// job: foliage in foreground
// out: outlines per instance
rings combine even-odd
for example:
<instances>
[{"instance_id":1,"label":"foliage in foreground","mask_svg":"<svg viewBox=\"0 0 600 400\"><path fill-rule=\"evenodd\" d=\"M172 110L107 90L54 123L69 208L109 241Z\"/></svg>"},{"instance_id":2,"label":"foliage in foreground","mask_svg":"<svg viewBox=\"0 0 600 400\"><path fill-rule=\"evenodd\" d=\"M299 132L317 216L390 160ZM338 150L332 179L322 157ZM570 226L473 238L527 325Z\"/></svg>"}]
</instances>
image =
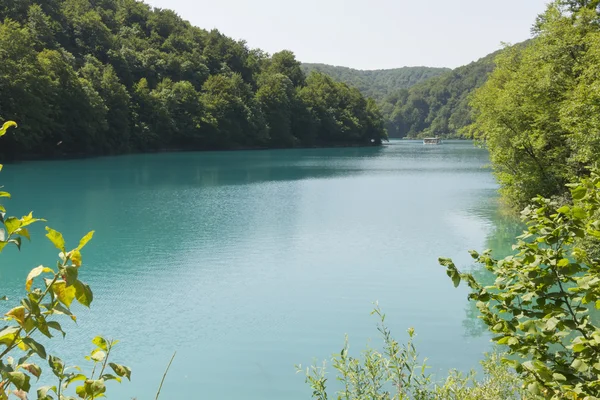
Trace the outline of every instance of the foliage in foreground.
<instances>
[{"instance_id":1,"label":"foliage in foreground","mask_svg":"<svg viewBox=\"0 0 600 400\"><path fill-rule=\"evenodd\" d=\"M312 388L312 399L323 400L330 398L349 400L475 400L520 399L522 395L520 378L506 365L499 362L500 356L495 353L488 354L482 364L485 380L477 381L474 371L466 376L457 371L451 371L444 383L435 384L431 376L426 373L427 367L424 360L420 363L413 341L415 333L413 329L408 329L409 339L407 343L402 345L392 337L390 330L385 326L385 316L378 307L372 312L381 319L378 328L383 340L383 351L367 348L360 359L349 355L348 339L339 355L333 355L332 365L337 374L336 378L341 389L334 394L328 388L326 362L322 366L314 365L305 369L298 365L297 370L306 374L306 382Z\"/></svg>"},{"instance_id":2,"label":"foliage in foreground","mask_svg":"<svg viewBox=\"0 0 600 400\"><path fill-rule=\"evenodd\" d=\"M548 199L537 197L534 205L526 208L522 213L527 229L514 247L516 255L500 260L493 259L489 250L481 254L471 252L474 258L497 278L491 286L482 286L472 275L459 272L451 259L440 259L441 264L447 267L447 272L457 287L464 280L472 290L469 298L476 302L483 321L494 335L494 339L498 344L507 346L510 357L502 360L521 374L531 396L552 399L600 399L600 326L598 319L600 304L600 259L593 257L577 243L588 237L600 239L600 176L597 171L592 171L591 176L569 186L574 203L570 206L561 206Z\"/></svg>"},{"instance_id":3,"label":"foliage in foreground","mask_svg":"<svg viewBox=\"0 0 600 400\"><path fill-rule=\"evenodd\" d=\"M82 256L81 251L92 238L93 231L83 237L76 248L68 251L63 235L47 226L47 237L60 252L58 262L54 268L42 265L31 270L26 279L25 285L26 295L18 304L4 314L5 325L0 331L0 400L6 399L12 394L21 399L27 399L27 394L32 391L32 380L42 377L43 369L39 362L46 363L57 381L56 385L40 387L37 391L37 400L75 400L69 393L73 393L80 399L92 399L103 397L106 390L106 382L111 380L120 381L124 377L130 379L131 371L128 367L108 361L117 342L98 337L93 339L94 348L86 358L91 364L91 373L87 373L79 367L69 367L57 356L48 354L44 346L37 340L40 335L52 340L57 335L64 337L65 333L58 318L68 318L76 322L76 317L70 309L74 301L88 307L92 304L93 294L88 285L78 279L82 266ZM21 218L6 215L6 209L0 204L0 222L3 226L0 230L0 252L9 245L14 245L20 250L23 238L30 239L29 225L43 220L33 218L32 213ZM13 122L6 122L0 130L0 136L4 135L9 127L17 125ZM0 192L0 197L9 198L10 194L6 192Z\"/></svg>"}]
</instances>

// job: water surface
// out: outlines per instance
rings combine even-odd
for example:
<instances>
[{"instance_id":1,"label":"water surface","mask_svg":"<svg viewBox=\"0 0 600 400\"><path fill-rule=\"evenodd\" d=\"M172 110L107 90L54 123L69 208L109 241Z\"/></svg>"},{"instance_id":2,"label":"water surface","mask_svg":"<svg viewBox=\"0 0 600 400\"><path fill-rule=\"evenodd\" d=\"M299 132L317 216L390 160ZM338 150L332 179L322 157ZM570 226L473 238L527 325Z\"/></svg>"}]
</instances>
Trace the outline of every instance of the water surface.
<instances>
[{"instance_id":1,"label":"water surface","mask_svg":"<svg viewBox=\"0 0 600 400\"><path fill-rule=\"evenodd\" d=\"M372 345L378 344L375 318L369 315L376 300L388 315L389 326L401 340L409 326L417 329L417 347L436 373L454 367L466 370L476 367L484 352L490 349L489 337L478 327L464 288L455 289L437 262L438 256L453 257L462 268L472 268L467 250L493 247L505 252L515 226L499 216L495 181L487 168L487 153L468 142L448 142L439 146L424 146L419 142L395 141L382 148L155 154L80 160L24 163L6 166L1 179L13 196L8 211L41 215L73 245L90 229L97 234L84 253L85 268L80 274L96 293L91 312L77 307L78 327L64 321L69 336L54 349L70 363L79 363L90 348L87 341L98 334L121 339L115 360L133 367L133 382L110 388L111 399L152 399L172 352L179 352L163 389L164 399L309 399L311 393L293 367L327 357L340 350L347 332L353 350L359 351L373 338ZM13 298L20 293L29 268L53 261L57 252L44 240L42 224L33 230L34 242L25 245L22 254L10 250L0 257L0 290Z\"/></svg>"}]
</instances>

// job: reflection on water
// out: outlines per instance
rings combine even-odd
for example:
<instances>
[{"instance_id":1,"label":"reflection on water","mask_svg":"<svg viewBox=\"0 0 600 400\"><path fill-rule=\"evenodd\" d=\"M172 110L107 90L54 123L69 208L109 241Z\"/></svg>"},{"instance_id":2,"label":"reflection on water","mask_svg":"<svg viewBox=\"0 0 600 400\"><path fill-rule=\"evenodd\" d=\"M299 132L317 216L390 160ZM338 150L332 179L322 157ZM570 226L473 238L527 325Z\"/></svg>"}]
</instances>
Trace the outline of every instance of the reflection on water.
<instances>
[{"instance_id":1,"label":"reflection on water","mask_svg":"<svg viewBox=\"0 0 600 400\"><path fill-rule=\"evenodd\" d=\"M485 245L483 248L471 249L480 253L486 250L492 250L492 256L496 259L501 259L507 256L514 254L512 247L516 242L518 236L522 234L525 227L520 220L519 216L503 209L498 203L498 199L494 196L481 203L473 213L488 221L487 225L488 229L486 236ZM487 326L478 318L479 312L476 306L475 302L468 302L465 308L466 317L463 323L465 330L465 334L474 337L481 337L487 333ZM472 274L478 282L485 286L493 284L495 277L481 265L473 262L471 266L465 270Z\"/></svg>"},{"instance_id":2,"label":"reflection on water","mask_svg":"<svg viewBox=\"0 0 600 400\"><path fill-rule=\"evenodd\" d=\"M85 343L99 333L122 340L118 360L134 367L133 383L116 388L115 398L151 398L172 351L179 351L165 388L166 398L196 398L200 386L203 398L306 399L311 395L292 366L328 357L341 347L346 332L355 350L377 336L374 319L369 316L373 301L379 301L397 338L411 326L417 330L417 346L437 372L455 367L465 370L476 367L483 352L489 349L489 335L464 326L467 288L455 289L436 260L441 256L452 257L463 270L473 266L468 249L506 249L504 238L512 240L509 221L504 228L496 206L496 184L486 165L487 153L467 142L448 142L440 146L423 146L420 142L396 141L380 148L325 149L157 154L10 165L3 173L3 182L15 199L27 202L12 205L11 211L21 213L31 210L44 217L72 243L89 230L96 229L95 240L85 249L83 277L97 293L91 312L78 310L78 325L55 350L74 363L89 349ZM22 255L13 250L0 257L0 291L13 297L20 293L28 268L56 257L55 250L42 240L43 226L33 228L34 243L26 245Z\"/></svg>"}]
</instances>

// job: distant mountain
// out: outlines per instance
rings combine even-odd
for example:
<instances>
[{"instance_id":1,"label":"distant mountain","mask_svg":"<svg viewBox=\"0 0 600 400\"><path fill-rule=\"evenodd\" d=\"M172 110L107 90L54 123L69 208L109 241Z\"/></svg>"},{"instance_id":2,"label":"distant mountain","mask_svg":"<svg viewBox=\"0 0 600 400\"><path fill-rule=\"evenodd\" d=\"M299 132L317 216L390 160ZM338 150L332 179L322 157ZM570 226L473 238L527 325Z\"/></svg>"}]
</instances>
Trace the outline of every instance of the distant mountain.
<instances>
[{"instance_id":1,"label":"distant mountain","mask_svg":"<svg viewBox=\"0 0 600 400\"><path fill-rule=\"evenodd\" d=\"M312 71L322 72L337 80L359 89L364 95L375 99L385 119L388 136L392 138L437 136L446 137L459 137L461 129L469 125L473 121L469 104L470 94L485 83L488 76L495 68L494 61L500 50L469 64L455 69L420 67L409 67L393 69L365 71L342 67L336 67L324 64L302 64L303 70L308 73Z\"/></svg>"},{"instance_id":2,"label":"distant mountain","mask_svg":"<svg viewBox=\"0 0 600 400\"><path fill-rule=\"evenodd\" d=\"M495 52L467 65L457 68L442 75L417 84L407 89L402 89L391 93L378 103L385 118L389 137L417 137L432 136L453 137L460 136L460 130L472 123L472 116L469 104L470 94L485 83L489 75L495 68L495 58L499 52Z\"/></svg>"},{"instance_id":3,"label":"distant mountain","mask_svg":"<svg viewBox=\"0 0 600 400\"><path fill-rule=\"evenodd\" d=\"M320 72L330 76L337 81L345 83L358 89L366 96L371 97L378 101L382 101L385 97L394 92L401 89L406 89L431 78L439 76L451 70L447 68L415 67L406 67L393 69L375 70L359 70L345 67L335 66L325 64L303 63L302 68L307 75L313 71Z\"/></svg>"}]
</instances>

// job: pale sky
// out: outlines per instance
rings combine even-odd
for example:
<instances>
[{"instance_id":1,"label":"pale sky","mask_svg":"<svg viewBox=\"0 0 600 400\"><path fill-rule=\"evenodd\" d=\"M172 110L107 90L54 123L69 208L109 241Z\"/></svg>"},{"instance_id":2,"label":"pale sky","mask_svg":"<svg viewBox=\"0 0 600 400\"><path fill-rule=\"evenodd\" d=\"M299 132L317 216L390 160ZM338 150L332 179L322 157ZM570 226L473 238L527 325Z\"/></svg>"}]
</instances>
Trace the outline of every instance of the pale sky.
<instances>
[{"instance_id":1,"label":"pale sky","mask_svg":"<svg viewBox=\"0 0 600 400\"><path fill-rule=\"evenodd\" d=\"M173 9L183 18L204 29L216 28L229 37L246 40L249 46L272 53L285 49L292 50L300 61L324 63L362 69L381 69L408 66L457 67L478 59L500 48L502 42L515 43L528 39L536 16L544 10L547 0L296 0L145 0L151 6Z\"/></svg>"}]
</instances>

